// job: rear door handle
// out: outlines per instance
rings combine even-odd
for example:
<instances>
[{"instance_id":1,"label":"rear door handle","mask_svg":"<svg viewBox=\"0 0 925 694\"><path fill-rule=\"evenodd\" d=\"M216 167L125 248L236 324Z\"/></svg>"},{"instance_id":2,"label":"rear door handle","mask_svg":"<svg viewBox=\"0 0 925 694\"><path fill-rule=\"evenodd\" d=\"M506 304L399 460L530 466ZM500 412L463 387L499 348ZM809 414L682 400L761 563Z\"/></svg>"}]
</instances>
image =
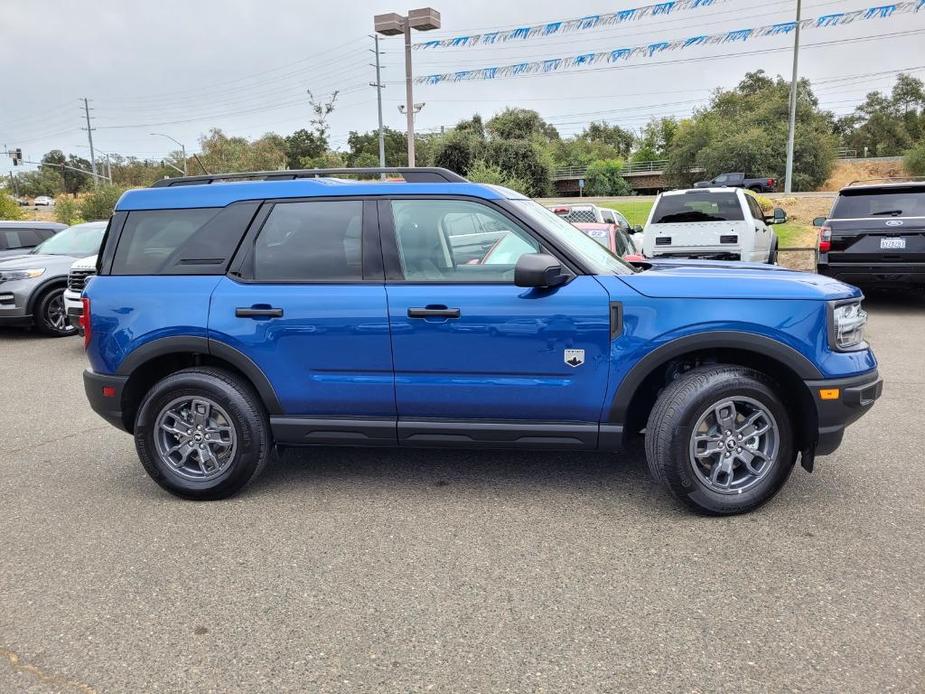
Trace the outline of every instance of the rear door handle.
<instances>
[{"instance_id":1,"label":"rear door handle","mask_svg":"<svg viewBox=\"0 0 925 694\"><path fill-rule=\"evenodd\" d=\"M234 316L244 318L271 317L282 317L284 312L282 308L265 307L267 308L257 307L236 307Z\"/></svg>"},{"instance_id":2,"label":"rear door handle","mask_svg":"<svg viewBox=\"0 0 925 694\"><path fill-rule=\"evenodd\" d=\"M409 308L407 314L409 318L432 318L437 317L457 319L460 317L460 308L449 308L445 306L428 306L424 307Z\"/></svg>"}]
</instances>

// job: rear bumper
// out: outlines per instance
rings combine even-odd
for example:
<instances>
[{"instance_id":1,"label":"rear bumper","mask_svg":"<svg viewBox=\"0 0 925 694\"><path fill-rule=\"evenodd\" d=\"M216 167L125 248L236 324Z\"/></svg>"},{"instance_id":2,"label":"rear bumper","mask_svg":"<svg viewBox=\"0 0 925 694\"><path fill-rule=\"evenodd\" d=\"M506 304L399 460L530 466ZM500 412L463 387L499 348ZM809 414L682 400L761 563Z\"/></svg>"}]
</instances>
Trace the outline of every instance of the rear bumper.
<instances>
[{"instance_id":1,"label":"rear bumper","mask_svg":"<svg viewBox=\"0 0 925 694\"><path fill-rule=\"evenodd\" d=\"M925 285L925 263L862 263L840 262L831 263L821 259L817 269L818 273L827 276L843 281L850 284L870 286L885 285L892 286Z\"/></svg>"},{"instance_id":2,"label":"rear bumper","mask_svg":"<svg viewBox=\"0 0 925 694\"><path fill-rule=\"evenodd\" d=\"M124 431L128 431L123 421L122 404L122 397L124 388L128 378L120 376L98 374L87 368L83 374L85 393L92 409L109 423Z\"/></svg>"},{"instance_id":3,"label":"rear bumper","mask_svg":"<svg viewBox=\"0 0 925 694\"><path fill-rule=\"evenodd\" d=\"M876 370L863 375L847 378L806 381L816 407L818 426L818 435L815 453L819 455L826 455L835 451L841 443L846 427L868 412L875 402L882 394L883 382ZM821 391L834 391L838 390L838 396L833 399L822 399Z\"/></svg>"},{"instance_id":4,"label":"rear bumper","mask_svg":"<svg viewBox=\"0 0 925 694\"><path fill-rule=\"evenodd\" d=\"M67 289L63 292L63 299L66 312L69 323L77 330L79 334L83 335L83 329L79 322L83 312L83 307L80 293Z\"/></svg>"}]
</instances>

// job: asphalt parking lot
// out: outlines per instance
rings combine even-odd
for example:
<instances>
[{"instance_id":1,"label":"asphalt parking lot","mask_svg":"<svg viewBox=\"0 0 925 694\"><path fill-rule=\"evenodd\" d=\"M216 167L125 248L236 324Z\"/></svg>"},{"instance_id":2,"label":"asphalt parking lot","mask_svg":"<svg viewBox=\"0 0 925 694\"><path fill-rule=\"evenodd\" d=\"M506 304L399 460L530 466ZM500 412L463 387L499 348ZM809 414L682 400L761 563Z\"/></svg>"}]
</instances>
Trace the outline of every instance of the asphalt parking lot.
<instances>
[{"instance_id":1,"label":"asphalt parking lot","mask_svg":"<svg viewBox=\"0 0 925 694\"><path fill-rule=\"evenodd\" d=\"M0 331L0 692L262 691L343 692L388 691L921 691L925 676L925 539L925 296L872 297L870 334L886 381L884 396L870 414L848 430L843 447L809 475L798 469L776 501L748 516L715 520L688 515L650 481L639 456L320 449L287 453L241 496L219 503L191 503L171 497L148 479L137 460L131 438L101 421L85 404L80 374L85 362L79 338L50 339L11 330Z\"/></svg>"}]
</instances>

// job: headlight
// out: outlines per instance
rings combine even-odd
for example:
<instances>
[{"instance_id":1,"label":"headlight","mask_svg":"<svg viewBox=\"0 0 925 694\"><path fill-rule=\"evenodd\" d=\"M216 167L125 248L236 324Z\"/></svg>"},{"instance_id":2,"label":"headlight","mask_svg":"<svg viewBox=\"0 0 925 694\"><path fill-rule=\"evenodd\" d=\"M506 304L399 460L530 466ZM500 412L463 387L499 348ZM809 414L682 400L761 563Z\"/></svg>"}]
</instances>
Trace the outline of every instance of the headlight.
<instances>
[{"instance_id":1,"label":"headlight","mask_svg":"<svg viewBox=\"0 0 925 694\"><path fill-rule=\"evenodd\" d=\"M0 281L5 281L22 280L36 278L40 276L45 272L45 268L34 268L36 269L14 270L0 272Z\"/></svg>"},{"instance_id":2,"label":"headlight","mask_svg":"<svg viewBox=\"0 0 925 694\"><path fill-rule=\"evenodd\" d=\"M864 327L867 321L867 313L862 309L860 300L843 303L830 304L832 320L830 326L831 333L830 337L832 345L836 350L847 351L861 347L864 343Z\"/></svg>"}]
</instances>

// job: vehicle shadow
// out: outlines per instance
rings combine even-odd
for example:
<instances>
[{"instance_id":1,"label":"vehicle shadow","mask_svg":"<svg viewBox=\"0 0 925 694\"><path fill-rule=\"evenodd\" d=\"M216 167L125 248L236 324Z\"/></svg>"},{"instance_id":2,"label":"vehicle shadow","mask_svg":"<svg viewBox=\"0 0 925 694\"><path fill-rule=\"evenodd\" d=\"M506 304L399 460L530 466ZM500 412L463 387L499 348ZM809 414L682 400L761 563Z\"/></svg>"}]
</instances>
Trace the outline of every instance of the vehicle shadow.
<instances>
[{"instance_id":1,"label":"vehicle shadow","mask_svg":"<svg viewBox=\"0 0 925 694\"><path fill-rule=\"evenodd\" d=\"M869 311L886 311L897 314L910 313L917 313L925 309L925 290L901 290L865 289L864 308Z\"/></svg>"},{"instance_id":2,"label":"vehicle shadow","mask_svg":"<svg viewBox=\"0 0 925 694\"><path fill-rule=\"evenodd\" d=\"M608 498L619 497L622 505L651 509L653 504L671 510L673 503L649 476L642 452L602 453L481 450L339 448L285 448L272 459L263 473L241 496L261 496L280 493L284 489L310 488L320 486L354 486L367 491L408 488L423 492L450 487L454 494L484 494L487 490L502 495L545 491L603 495Z\"/></svg>"}]
</instances>

